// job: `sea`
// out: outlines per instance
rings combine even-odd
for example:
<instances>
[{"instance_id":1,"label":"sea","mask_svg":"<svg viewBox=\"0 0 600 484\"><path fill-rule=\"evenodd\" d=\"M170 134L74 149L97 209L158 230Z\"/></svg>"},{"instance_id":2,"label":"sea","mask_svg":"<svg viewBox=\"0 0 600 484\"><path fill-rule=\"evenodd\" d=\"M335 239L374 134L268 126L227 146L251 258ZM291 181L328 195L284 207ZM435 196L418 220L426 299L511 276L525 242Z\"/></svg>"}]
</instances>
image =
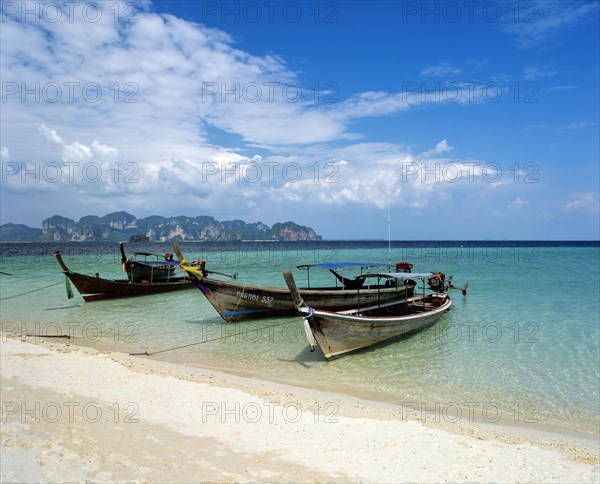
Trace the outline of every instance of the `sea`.
<instances>
[{"instance_id":1,"label":"sea","mask_svg":"<svg viewBox=\"0 0 600 484\"><path fill-rule=\"evenodd\" d=\"M600 436L600 242L470 241L377 241L259 242L185 242L180 244L188 260L203 259L208 269L228 274L237 273L237 283L285 286L281 271L291 268L299 286L306 285L307 272L296 269L297 265L325 262L413 263L413 272L439 271L454 276L454 286L470 285L467 295L452 290L453 307L437 324L415 335L326 361L319 350L309 351L301 317L279 318L225 324L197 288L167 294L85 303L73 286L74 298L67 299L66 280L53 254L59 249L71 271L115 279L124 278L117 243L0 243L0 314L4 335L70 335L73 343L135 354L148 352L153 359L365 398L398 408L399 413L448 422L481 421ZM169 243L128 243L126 252L143 251L157 253L174 252ZM334 284L334 278L326 269L310 269L311 286Z\"/></svg>"}]
</instances>

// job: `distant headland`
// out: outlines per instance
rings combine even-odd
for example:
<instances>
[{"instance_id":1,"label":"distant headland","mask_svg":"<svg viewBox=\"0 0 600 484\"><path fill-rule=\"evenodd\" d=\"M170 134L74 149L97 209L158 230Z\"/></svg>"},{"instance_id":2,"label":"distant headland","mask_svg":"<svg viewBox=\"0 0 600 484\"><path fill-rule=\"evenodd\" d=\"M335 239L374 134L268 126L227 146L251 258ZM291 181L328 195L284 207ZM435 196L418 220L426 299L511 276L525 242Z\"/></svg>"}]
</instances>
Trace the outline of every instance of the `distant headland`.
<instances>
[{"instance_id":1,"label":"distant headland","mask_svg":"<svg viewBox=\"0 0 600 484\"><path fill-rule=\"evenodd\" d=\"M291 221L276 223L271 227L261 222L248 223L241 220L219 221L212 217L203 215L192 217L183 216L165 217L155 215L140 219L123 211L108 214L101 217L93 215L84 216L78 222L57 214L42 221L42 228L32 228L25 225L8 223L0 226L0 242L103 241L210 241L260 240L269 241L298 241L302 240L317 241L322 239L312 228L299 225Z\"/></svg>"}]
</instances>

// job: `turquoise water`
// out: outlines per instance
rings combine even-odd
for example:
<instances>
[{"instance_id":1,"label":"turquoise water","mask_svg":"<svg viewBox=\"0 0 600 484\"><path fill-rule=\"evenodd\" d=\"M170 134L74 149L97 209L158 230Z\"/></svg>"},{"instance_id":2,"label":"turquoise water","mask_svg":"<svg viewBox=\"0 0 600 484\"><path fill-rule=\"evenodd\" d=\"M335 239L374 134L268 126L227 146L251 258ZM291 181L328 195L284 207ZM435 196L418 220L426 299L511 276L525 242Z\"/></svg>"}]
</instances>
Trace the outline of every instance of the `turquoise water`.
<instances>
[{"instance_id":1,"label":"turquoise water","mask_svg":"<svg viewBox=\"0 0 600 484\"><path fill-rule=\"evenodd\" d=\"M117 278L123 277L115 244L2 244L0 266L1 317L5 332L73 335L82 343L127 352L155 352L186 345L190 346L157 354L151 357L316 388L329 389L392 403L405 403L404 411L451 422L474 419L556 427L599 434L600 256L599 244L465 243L394 243L391 248L392 261L412 261L415 271L438 270L454 276L457 287L468 281L471 289L465 299L459 291L452 292L454 308L436 325L412 337L326 362L319 351L309 352L300 318L274 319L225 325L197 289L156 296L86 303L77 293L74 299L66 299L64 278L52 254L59 247L72 271ZM188 260L205 258L208 268L226 273L239 272L238 282L284 285L281 270L316 261L388 261L388 242L325 242L307 244L182 244ZM332 282L328 271L311 270L311 284ZM169 244L136 245L135 250L169 251ZM306 274L295 270L298 284L305 283Z\"/></svg>"}]
</instances>

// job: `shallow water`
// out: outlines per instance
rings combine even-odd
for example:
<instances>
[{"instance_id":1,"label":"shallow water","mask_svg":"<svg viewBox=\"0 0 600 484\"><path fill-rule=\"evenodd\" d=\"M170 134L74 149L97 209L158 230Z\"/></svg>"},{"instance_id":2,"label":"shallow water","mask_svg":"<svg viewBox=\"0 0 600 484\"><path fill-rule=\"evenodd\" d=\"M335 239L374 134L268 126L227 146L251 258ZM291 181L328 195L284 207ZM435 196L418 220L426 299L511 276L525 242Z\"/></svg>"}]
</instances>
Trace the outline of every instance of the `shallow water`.
<instances>
[{"instance_id":1,"label":"shallow water","mask_svg":"<svg viewBox=\"0 0 600 484\"><path fill-rule=\"evenodd\" d=\"M391 253L392 262L408 260L414 264L414 271L438 270L454 276L457 287L468 280L471 289L465 299L458 291L452 292L454 307L436 325L414 336L326 362L319 351L309 352L300 318L272 319L226 325L197 289L156 296L85 303L73 287L75 298L66 299L65 280L52 253L58 248L72 271L117 278L123 278L116 244L1 244L0 270L1 317L6 332L73 335L82 343L128 352L161 352L152 357L350 394L396 403L404 402L412 414L437 409L449 422L461 417L553 426L592 433L599 433L600 251L597 243L394 242ZM301 264L324 261L389 261L388 242L365 242L181 244L188 260L203 258L211 270L239 274L238 281L283 286L282 270ZM168 244L128 244L128 251L141 250L160 252L173 251ZM331 283L333 278L326 270L312 269L311 284ZM306 273L295 271L298 283L305 283Z\"/></svg>"}]
</instances>

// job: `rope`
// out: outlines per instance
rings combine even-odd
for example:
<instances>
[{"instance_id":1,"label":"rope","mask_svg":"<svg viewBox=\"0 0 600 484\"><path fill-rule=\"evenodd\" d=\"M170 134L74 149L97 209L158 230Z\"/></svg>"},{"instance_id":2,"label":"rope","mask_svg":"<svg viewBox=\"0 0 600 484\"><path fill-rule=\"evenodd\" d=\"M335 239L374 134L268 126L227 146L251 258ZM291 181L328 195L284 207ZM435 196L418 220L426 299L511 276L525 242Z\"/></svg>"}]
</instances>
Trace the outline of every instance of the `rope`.
<instances>
[{"instance_id":1,"label":"rope","mask_svg":"<svg viewBox=\"0 0 600 484\"><path fill-rule=\"evenodd\" d=\"M237 309L242 298L245 293L245 290L247 286L247 284L244 284L242 291L239 297L233 312L237 311Z\"/></svg>"},{"instance_id":2,"label":"rope","mask_svg":"<svg viewBox=\"0 0 600 484\"><path fill-rule=\"evenodd\" d=\"M166 349L153 352L149 353L146 351L142 353L129 353L130 356L151 356L157 354L175 350L184 348L216 341L220 340L225 339L232 336L231 334L219 337L189 344L184 345ZM285 322L270 326L268 327L271 328L276 327L281 325L288 324L293 321L285 321ZM247 331L247 333L265 329L263 328L255 328L255 329Z\"/></svg>"},{"instance_id":3,"label":"rope","mask_svg":"<svg viewBox=\"0 0 600 484\"><path fill-rule=\"evenodd\" d=\"M60 284L64 284L62 281L51 285L39 288L19 294L5 297L4 298L0 298L0 301L6 300L26 295L35 292L42 290L59 285Z\"/></svg>"},{"instance_id":4,"label":"rope","mask_svg":"<svg viewBox=\"0 0 600 484\"><path fill-rule=\"evenodd\" d=\"M49 335L37 334L27 333L29 334L24 334L18 335L16 336L26 337L47 338L62 338L69 339L72 337L69 335Z\"/></svg>"}]
</instances>

